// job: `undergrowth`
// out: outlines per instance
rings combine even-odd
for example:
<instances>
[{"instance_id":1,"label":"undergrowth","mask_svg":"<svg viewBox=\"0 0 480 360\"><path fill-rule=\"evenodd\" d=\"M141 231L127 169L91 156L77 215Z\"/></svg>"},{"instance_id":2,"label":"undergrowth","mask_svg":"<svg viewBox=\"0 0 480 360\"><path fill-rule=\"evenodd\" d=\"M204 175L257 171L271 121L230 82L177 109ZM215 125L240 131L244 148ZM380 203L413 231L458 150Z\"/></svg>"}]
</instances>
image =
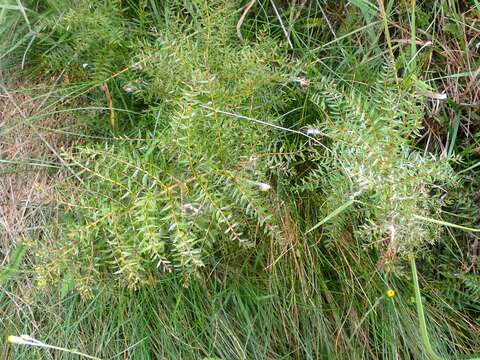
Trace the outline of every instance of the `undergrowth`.
<instances>
[{"instance_id":1,"label":"undergrowth","mask_svg":"<svg viewBox=\"0 0 480 360\"><path fill-rule=\"evenodd\" d=\"M423 36L440 21L431 13L444 12L452 34L458 21L476 16L445 1L421 2L289 2L259 1L247 9L241 1L79 1L15 2L1 7L2 62L9 75L20 68L23 77L42 79L52 90L28 90L44 102L26 121L34 127L42 117L64 111L75 117L78 127L62 131L80 140L56 155L63 177L57 182L56 216L25 240L30 255L21 273L1 281L5 334L27 334L99 357L158 358L410 358L429 359L439 355L452 357L477 351L479 283L476 265L475 215L479 210L473 195L479 184L472 172L476 155L466 149L476 146L474 130L462 133L459 118L476 119L467 100L447 94L453 103L442 103L441 67L427 73L434 54L425 52L426 42L399 41ZM428 335L419 323L419 293L408 264L416 257L420 271ZM454 117L444 144L442 131L431 131L446 113ZM3 350L23 357L36 356L30 349ZM48 356L68 358L68 354L51 352ZM475 91L468 82L464 97ZM479 62L473 54L467 61ZM22 285L22 275L30 285Z\"/></svg>"}]
</instances>

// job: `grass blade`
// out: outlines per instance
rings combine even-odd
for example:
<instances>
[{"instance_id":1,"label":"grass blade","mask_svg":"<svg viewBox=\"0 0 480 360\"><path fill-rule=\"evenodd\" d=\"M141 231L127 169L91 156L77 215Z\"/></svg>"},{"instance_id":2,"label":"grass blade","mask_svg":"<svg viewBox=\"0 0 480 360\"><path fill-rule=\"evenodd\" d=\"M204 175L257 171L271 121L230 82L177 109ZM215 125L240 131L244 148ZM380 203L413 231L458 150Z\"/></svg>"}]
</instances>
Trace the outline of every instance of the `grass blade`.
<instances>
[{"instance_id":1,"label":"grass blade","mask_svg":"<svg viewBox=\"0 0 480 360\"><path fill-rule=\"evenodd\" d=\"M332 212L322 220L314 226L307 231L306 234L307 234L316 229L342 212L352 205L355 201L354 199L350 199Z\"/></svg>"},{"instance_id":2,"label":"grass blade","mask_svg":"<svg viewBox=\"0 0 480 360\"><path fill-rule=\"evenodd\" d=\"M459 225L444 221L421 216L419 215L414 215L417 219L436 224L459 229L472 232L480 232L480 229L472 228Z\"/></svg>"},{"instance_id":3,"label":"grass blade","mask_svg":"<svg viewBox=\"0 0 480 360\"><path fill-rule=\"evenodd\" d=\"M13 277L13 275L17 272L19 268L26 251L25 245L21 244L16 247L11 256L9 264L7 267L0 271L0 285L6 282Z\"/></svg>"}]
</instances>

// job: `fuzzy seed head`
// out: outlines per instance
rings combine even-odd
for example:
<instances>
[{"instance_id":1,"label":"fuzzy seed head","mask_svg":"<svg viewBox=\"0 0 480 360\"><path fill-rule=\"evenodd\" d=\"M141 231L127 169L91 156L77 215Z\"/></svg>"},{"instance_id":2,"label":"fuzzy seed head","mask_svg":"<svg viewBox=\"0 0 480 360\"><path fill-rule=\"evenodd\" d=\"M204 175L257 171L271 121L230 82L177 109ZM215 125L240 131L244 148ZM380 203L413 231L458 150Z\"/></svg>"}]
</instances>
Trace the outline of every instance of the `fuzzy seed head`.
<instances>
[{"instance_id":1,"label":"fuzzy seed head","mask_svg":"<svg viewBox=\"0 0 480 360\"><path fill-rule=\"evenodd\" d=\"M258 185L257 186L260 191L265 192L269 191L271 188L271 186L269 184L260 182L256 184Z\"/></svg>"},{"instance_id":2,"label":"fuzzy seed head","mask_svg":"<svg viewBox=\"0 0 480 360\"><path fill-rule=\"evenodd\" d=\"M123 90L127 93L130 94L136 91L136 87L130 84L127 84L123 86Z\"/></svg>"}]
</instances>

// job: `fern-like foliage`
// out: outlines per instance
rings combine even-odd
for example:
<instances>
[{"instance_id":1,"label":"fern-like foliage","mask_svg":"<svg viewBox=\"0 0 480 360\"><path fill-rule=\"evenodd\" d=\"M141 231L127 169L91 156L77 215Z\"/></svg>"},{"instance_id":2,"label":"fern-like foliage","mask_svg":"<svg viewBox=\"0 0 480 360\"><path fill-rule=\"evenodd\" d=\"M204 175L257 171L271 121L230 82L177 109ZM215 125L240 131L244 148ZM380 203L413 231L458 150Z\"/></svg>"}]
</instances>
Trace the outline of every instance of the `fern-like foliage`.
<instances>
[{"instance_id":1,"label":"fern-like foliage","mask_svg":"<svg viewBox=\"0 0 480 360\"><path fill-rule=\"evenodd\" d=\"M314 85L315 89L308 99L313 105L311 110L319 120L304 127L305 134L315 134L320 144L314 143L302 159L309 158L310 166L303 170L304 175L296 187L299 192L318 198L315 193L323 193L322 205L319 209L318 220L327 217L344 204L352 205L323 226L329 240L342 240L346 231L356 233L356 239L363 245L382 249L386 260L398 254L410 254L421 246L437 240L439 227L428 222L427 218L436 218L441 208L447 187L456 183L448 163L432 155L415 149L415 142L421 130L423 109L421 100L416 94L416 83L407 79L397 83L393 74L387 69L375 84L368 87L348 88L337 85L330 79L321 78Z\"/></svg>"},{"instance_id":2,"label":"fern-like foliage","mask_svg":"<svg viewBox=\"0 0 480 360\"><path fill-rule=\"evenodd\" d=\"M83 180L82 192L73 194L72 201L63 201L73 204L61 225L62 238L49 260L48 272L41 270L42 274L71 271L78 287L88 289L106 276L113 277L120 286L138 287L166 272L174 271L182 274L186 281L199 271L222 245L249 246L268 238L280 238L281 234L271 210L277 200L268 179L268 161L262 156L271 141L271 131L236 115L260 117L273 121L274 110L282 101L283 76L280 67L285 61L278 46L273 41L260 41L256 44L232 46L232 39L236 38L233 10L238 4L209 2L208 7L198 6L193 17L185 20L184 13L172 10L169 26L152 41L142 41L137 44L136 56L132 61L139 66L119 80L135 89L127 92L133 102L143 102L145 111L129 131L139 141L128 138L97 145L82 146L69 158Z\"/></svg>"},{"instance_id":3,"label":"fern-like foliage","mask_svg":"<svg viewBox=\"0 0 480 360\"><path fill-rule=\"evenodd\" d=\"M67 2L57 7L55 13L45 17L38 23L41 28L40 39L33 44L37 48L35 54L42 54L38 61L41 67L55 73L60 70L65 72L72 80L79 79L86 80L87 78L98 81L109 76L122 66L129 64L129 50L130 41L135 38L136 33L129 29L129 25L125 16L121 1L94 2L90 1L81 1L79 2Z\"/></svg>"},{"instance_id":4,"label":"fern-like foliage","mask_svg":"<svg viewBox=\"0 0 480 360\"><path fill-rule=\"evenodd\" d=\"M305 73L310 74L309 84L298 80L300 63L288 56L281 44L259 33L256 41L241 44L236 38L236 11L241 3L221 1L211 1L193 6L168 5L162 22L157 18L150 38L130 39L129 69L114 78L122 92L121 97L143 110L122 127L125 137L100 144L83 145L68 155L82 182L75 179L70 183L76 190L72 193L64 188L66 213L60 225L60 239L55 248L43 253L43 267L38 270L41 277L59 276L66 271L79 288L89 291L96 283L111 280L117 285L136 288L159 278L166 272L178 272L186 281L201 273L201 268L213 262L216 253L269 240L280 244L288 236L281 213L282 202L297 203L304 219L303 232L333 247L341 241L355 241L360 249L370 247L383 252L383 263L399 254L404 255L437 238L438 226L426 222L442 205L443 188L453 182L449 167L439 159L415 149L415 142L421 128L422 108L413 79L398 80L388 68L375 84L353 88L341 86L318 72L314 65L305 65ZM62 26L77 26L83 39L82 26L95 27L91 20L80 20L78 25L67 13ZM114 31L104 34L106 43L115 44L121 32ZM98 7L93 12L105 22L112 21ZM301 112L293 109L291 99L302 99ZM323 219L329 219L311 232L306 231ZM91 73L92 78L102 77L102 65L98 73ZM300 204L308 205L309 213L300 208Z\"/></svg>"}]
</instances>

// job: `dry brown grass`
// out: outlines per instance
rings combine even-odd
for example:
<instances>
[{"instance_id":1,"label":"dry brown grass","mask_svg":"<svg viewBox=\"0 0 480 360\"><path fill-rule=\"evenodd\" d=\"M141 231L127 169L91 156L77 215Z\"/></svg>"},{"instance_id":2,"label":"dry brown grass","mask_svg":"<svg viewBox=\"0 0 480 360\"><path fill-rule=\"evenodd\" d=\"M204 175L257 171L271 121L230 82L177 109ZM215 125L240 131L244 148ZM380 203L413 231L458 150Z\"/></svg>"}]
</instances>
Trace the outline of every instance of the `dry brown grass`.
<instances>
[{"instance_id":1,"label":"dry brown grass","mask_svg":"<svg viewBox=\"0 0 480 360\"><path fill-rule=\"evenodd\" d=\"M55 184L62 176L62 172L52 171L48 167L39 165L48 162L58 162L56 158L61 148L67 145L66 137L48 129L55 129L61 121L69 121L64 117L47 117L32 124L28 120L31 115L36 113L42 104L22 89L27 88L28 84L17 82L10 85L7 92L0 93L0 200L0 264L8 260L9 249L13 248L17 242L27 237L31 232L41 227L46 223L42 209L54 200Z\"/></svg>"}]
</instances>

